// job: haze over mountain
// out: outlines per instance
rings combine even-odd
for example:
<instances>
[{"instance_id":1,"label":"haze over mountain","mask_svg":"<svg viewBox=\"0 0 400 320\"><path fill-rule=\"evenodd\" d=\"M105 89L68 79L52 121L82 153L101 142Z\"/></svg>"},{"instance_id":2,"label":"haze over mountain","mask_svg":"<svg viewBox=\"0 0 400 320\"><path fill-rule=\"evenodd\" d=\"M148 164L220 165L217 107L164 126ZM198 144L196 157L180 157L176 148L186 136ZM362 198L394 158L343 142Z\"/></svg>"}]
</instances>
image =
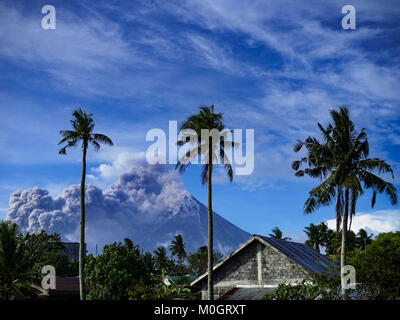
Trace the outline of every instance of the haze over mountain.
<instances>
[{"instance_id":1,"label":"haze over mountain","mask_svg":"<svg viewBox=\"0 0 400 320\"><path fill-rule=\"evenodd\" d=\"M117 181L104 191L93 185L86 185L86 240L89 251L93 252L96 244L101 248L106 244L122 240L127 237L146 250L152 250L161 245L168 246L176 234L182 234L188 252L195 252L199 247L207 244L207 208L184 189L182 181L177 173L168 171L167 166L157 165L145 165L141 164L120 175ZM59 196L53 198L46 189L37 187L27 190L14 192L10 197L9 208L6 219L16 222L23 232L39 232L43 230L51 233L56 232L61 234L63 239L69 241L78 241L79 237L80 196L80 189L78 185L72 185L64 190ZM229 253L249 238L250 234L237 227L216 213L214 213L214 249L225 255Z\"/></svg>"}]
</instances>

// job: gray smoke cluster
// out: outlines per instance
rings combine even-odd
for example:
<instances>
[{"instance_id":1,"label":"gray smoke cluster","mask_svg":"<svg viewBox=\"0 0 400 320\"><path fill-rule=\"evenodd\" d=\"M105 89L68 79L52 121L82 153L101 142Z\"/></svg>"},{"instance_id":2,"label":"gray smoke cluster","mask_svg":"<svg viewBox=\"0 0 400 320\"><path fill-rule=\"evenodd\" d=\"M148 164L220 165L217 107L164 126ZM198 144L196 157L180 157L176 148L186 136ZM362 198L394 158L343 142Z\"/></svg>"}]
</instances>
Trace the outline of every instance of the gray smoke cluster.
<instances>
[{"instance_id":1,"label":"gray smoke cluster","mask_svg":"<svg viewBox=\"0 0 400 320\"><path fill-rule=\"evenodd\" d=\"M189 252L195 251L201 246L207 244L207 208L190 195L183 187L182 178L175 172L168 171L167 167L162 165L140 165L120 175L117 181L104 191L92 185L87 185L85 193L86 205L86 241L88 250L93 253L96 243L101 248L106 244L122 240L127 237L146 250L153 250L160 245L167 246L176 234L182 234ZM48 191L38 187L28 190L14 192L10 197L9 208L6 219L11 220L18 224L22 232L39 232L43 230L51 233L56 232L60 234L65 241L78 241L79 237L80 205L80 188L77 184L67 188L55 199L49 195ZM236 248L240 243L248 239L249 234L235 226L214 212L215 248L225 255Z\"/></svg>"},{"instance_id":2,"label":"gray smoke cluster","mask_svg":"<svg viewBox=\"0 0 400 320\"><path fill-rule=\"evenodd\" d=\"M147 224L159 224L178 212L181 205L189 195L182 187L181 180L173 173L166 172L165 166L154 165L150 166L140 166L120 175L119 179L107 190L103 191L92 185L86 185L86 204L87 238L88 242L106 243L116 239L130 236L139 239L145 231ZM28 190L14 192L10 197L9 208L6 219L16 222L19 226L21 231L39 232L43 230L60 233L68 240L78 240L80 208L80 189L79 185L73 185L64 190L57 198L53 199L47 190L38 187Z\"/></svg>"}]
</instances>

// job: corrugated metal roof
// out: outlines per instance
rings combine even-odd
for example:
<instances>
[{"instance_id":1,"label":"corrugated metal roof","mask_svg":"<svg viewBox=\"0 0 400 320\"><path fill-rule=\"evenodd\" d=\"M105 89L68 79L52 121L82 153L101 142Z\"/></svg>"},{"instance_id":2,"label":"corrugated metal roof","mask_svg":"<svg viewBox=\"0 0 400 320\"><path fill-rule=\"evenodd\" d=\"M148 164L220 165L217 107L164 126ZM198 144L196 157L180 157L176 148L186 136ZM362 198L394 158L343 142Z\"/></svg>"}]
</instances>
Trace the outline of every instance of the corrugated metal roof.
<instances>
[{"instance_id":1,"label":"corrugated metal roof","mask_svg":"<svg viewBox=\"0 0 400 320\"><path fill-rule=\"evenodd\" d=\"M272 288L233 288L224 295L217 299L220 300L260 300L267 294L273 293L272 292L276 289Z\"/></svg>"},{"instance_id":2,"label":"corrugated metal roof","mask_svg":"<svg viewBox=\"0 0 400 320\"><path fill-rule=\"evenodd\" d=\"M322 273L326 271L329 265L330 259L319 253L304 243L300 243L267 237L259 235L255 235L271 245L287 256L293 261L302 267L306 270L311 273Z\"/></svg>"},{"instance_id":3,"label":"corrugated metal roof","mask_svg":"<svg viewBox=\"0 0 400 320\"><path fill-rule=\"evenodd\" d=\"M56 288L54 289L50 289L51 292L72 292L79 293L80 288L79 285L79 277L61 277L57 276L56 279ZM90 287L87 283L85 284L86 290L86 291L90 291Z\"/></svg>"}]
</instances>

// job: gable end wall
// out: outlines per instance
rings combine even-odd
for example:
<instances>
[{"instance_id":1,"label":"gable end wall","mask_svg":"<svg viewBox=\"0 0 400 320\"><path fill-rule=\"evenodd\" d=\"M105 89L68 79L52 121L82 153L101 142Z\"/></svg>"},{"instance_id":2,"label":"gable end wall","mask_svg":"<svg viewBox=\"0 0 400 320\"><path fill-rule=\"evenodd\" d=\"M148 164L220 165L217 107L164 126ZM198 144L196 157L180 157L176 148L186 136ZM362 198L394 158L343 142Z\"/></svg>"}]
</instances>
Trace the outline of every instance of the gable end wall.
<instances>
[{"instance_id":1,"label":"gable end wall","mask_svg":"<svg viewBox=\"0 0 400 320\"><path fill-rule=\"evenodd\" d=\"M293 262L285 255L277 250L269 244L265 245L256 240L248 244L248 245L214 271L214 291L216 296L222 295L231 289L239 285L250 285L255 286L260 285L275 285L282 283L301 281L307 276L307 272L302 268ZM201 281L202 291L202 298L205 299L207 295L207 276ZM261 261L261 271L257 262L257 251L260 250L258 261Z\"/></svg>"}]
</instances>

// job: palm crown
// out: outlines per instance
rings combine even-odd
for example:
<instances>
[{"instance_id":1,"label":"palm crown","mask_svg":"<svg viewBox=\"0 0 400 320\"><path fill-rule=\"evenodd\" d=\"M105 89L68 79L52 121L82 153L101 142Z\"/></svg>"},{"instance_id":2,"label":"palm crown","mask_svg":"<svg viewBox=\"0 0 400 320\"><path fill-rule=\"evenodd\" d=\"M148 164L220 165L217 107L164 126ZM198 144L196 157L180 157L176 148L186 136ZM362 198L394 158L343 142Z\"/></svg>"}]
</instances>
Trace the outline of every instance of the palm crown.
<instances>
[{"instance_id":1,"label":"palm crown","mask_svg":"<svg viewBox=\"0 0 400 320\"><path fill-rule=\"evenodd\" d=\"M355 130L353 122L349 119L349 113L347 107L341 107L339 111L333 110L329 111L334 122L325 128L318 123L323 139L322 143L315 138L309 137L304 141L299 141L295 146L294 151L298 152L304 146L307 151L307 156L292 163L292 168L296 171L295 176L301 176L308 175L313 178L325 179L320 185L310 191L310 195L304 206L305 213L310 213L316 210L320 205L330 205L332 201L336 196L337 226L338 231L345 206L345 200L343 194L343 189L351 191L350 208L351 218L355 213L355 207L358 197L362 194L364 188L373 190L371 205L374 206L377 193L386 193L394 206L397 202L397 194L394 185L384 180L375 174L388 173L393 177L393 171L390 165L383 160L376 158L372 159L368 158L369 152L368 140L364 128L359 133ZM303 170L298 169L304 164L309 166Z\"/></svg>"},{"instance_id":2,"label":"palm crown","mask_svg":"<svg viewBox=\"0 0 400 320\"><path fill-rule=\"evenodd\" d=\"M327 240L328 228L327 224L325 223L321 223L317 225L311 223L309 227L305 227L304 231L308 238L305 243L312 247L313 248L318 252L320 252L320 245L325 245Z\"/></svg>"},{"instance_id":3,"label":"palm crown","mask_svg":"<svg viewBox=\"0 0 400 320\"><path fill-rule=\"evenodd\" d=\"M166 248L162 246L159 246L154 252L154 259L155 265L161 272L163 278L165 275L165 270L167 266L168 262L167 251L166 253Z\"/></svg>"},{"instance_id":4,"label":"palm crown","mask_svg":"<svg viewBox=\"0 0 400 320\"><path fill-rule=\"evenodd\" d=\"M179 233L172 242L169 248L170 248L171 253L173 256L177 256L180 263L182 263L184 258L186 257L185 244L181 235Z\"/></svg>"},{"instance_id":5,"label":"palm crown","mask_svg":"<svg viewBox=\"0 0 400 320\"><path fill-rule=\"evenodd\" d=\"M272 233L269 234L270 237L276 239L287 240L291 240L291 238L289 237L284 237L283 239L283 234L281 230L277 227L276 227L272 229Z\"/></svg>"},{"instance_id":6,"label":"palm crown","mask_svg":"<svg viewBox=\"0 0 400 320\"><path fill-rule=\"evenodd\" d=\"M58 144L60 145L66 143L66 145L59 150L59 154L65 155L67 148L76 146L79 141L82 141L82 148L85 149L87 148L89 143L91 143L96 151L100 149L100 144L106 144L112 146L113 144L111 139L105 135L97 133L92 133L95 125L92 118L92 114L86 112L81 109L77 109L72 114L74 118L71 122L72 126L74 130L61 130L60 133L63 138Z\"/></svg>"},{"instance_id":7,"label":"palm crown","mask_svg":"<svg viewBox=\"0 0 400 320\"><path fill-rule=\"evenodd\" d=\"M203 158L203 167L201 176L203 184L207 183L208 173L208 167L219 162L221 160L231 182L233 178L233 172L229 157L226 153L224 149L237 146L235 142L227 140L230 131L225 130L225 127L222 120L223 114L221 113L214 113L214 106L212 105L208 107L204 106L200 108L200 112L189 117L181 126L181 130L185 132L185 133L178 142L179 147L187 143L190 143L190 149L177 163L176 168L179 168L181 172L185 170L186 166L197 157L199 156ZM202 129L212 130L215 129L219 131L219 141L213 141L210 136L207 140L202 135Z\"/></svg>"}]
</instances>

